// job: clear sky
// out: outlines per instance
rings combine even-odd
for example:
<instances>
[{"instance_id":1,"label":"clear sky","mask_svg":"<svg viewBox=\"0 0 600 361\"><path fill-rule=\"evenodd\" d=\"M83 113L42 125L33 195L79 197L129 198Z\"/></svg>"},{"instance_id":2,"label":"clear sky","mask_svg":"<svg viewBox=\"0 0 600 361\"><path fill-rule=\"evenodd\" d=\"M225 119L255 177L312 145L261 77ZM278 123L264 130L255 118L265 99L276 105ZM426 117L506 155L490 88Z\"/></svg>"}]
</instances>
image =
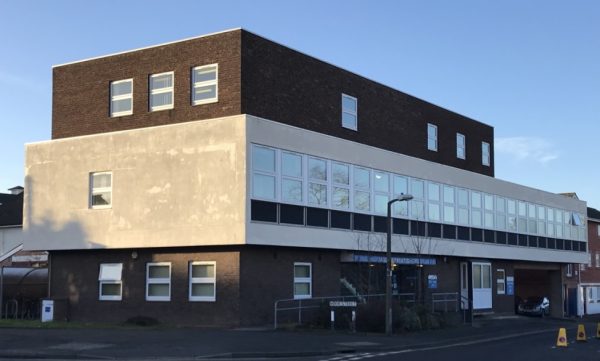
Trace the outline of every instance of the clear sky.
<instances>
[{"instance_id":1,"label":"clear sky","mask_svg":"<svg viewBox=\"0 0 600 361\"><path fill-rule=\"evenodd\" d=\"M600 207L600 1L505 0L501 1L462 0L366 1L283 1L163 1L145 0L59 1L0 0L0 135L0 191L23 183L24 143L50 139L51 115L51 65L177 40L236 27L242 27L268 38L418 97L491 125L495 128L496 177L551 192L574 191L592 207Z\"/></svg>"}]
</instances>

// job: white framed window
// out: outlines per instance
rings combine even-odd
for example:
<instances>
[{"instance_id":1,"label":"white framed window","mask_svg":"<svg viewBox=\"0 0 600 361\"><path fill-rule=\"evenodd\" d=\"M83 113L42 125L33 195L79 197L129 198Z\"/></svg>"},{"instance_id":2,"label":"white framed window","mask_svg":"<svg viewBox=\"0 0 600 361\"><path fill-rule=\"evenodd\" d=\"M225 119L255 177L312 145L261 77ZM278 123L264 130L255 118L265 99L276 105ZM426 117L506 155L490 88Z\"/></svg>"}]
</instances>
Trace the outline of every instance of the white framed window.
<instances>
[{"instance_id":1,"label":"white framed window","mask_svg":"<svg viewBox=\"0 0 600 361\"><path fill-rule=\"evenodd\" d=\"M408 191L408 181L407 177L395 175L393 177L393 198L399 198L403 195L409 194ZM395 202L393 205L393 213L395 217L408 217L408 202Z\"/></svg>"},{"instance_id":2,"label":"white framed window","mask_svg":"<svg viewBox=\"0 0 600 361\"><path fill-rule=\"evenodd\" d=\"M122 263L101 263L99 271L99 300L104 301L122 301Z\"/></svg>"},{"instance_id":3,"label":"white framed window","mask_svg":"<svg viewBox=\"0 0 600 361\"><path fill-rule=\"evenodd\" d=\"M257 145L253 145L252 150L252 167L253 171L252 184L252 193L254 198L270 200L276 200L276 153L275 149Z\"/></svg>"},{"instance_id":4,"label":"white framed window","mask_svg":"<svg viewBox=\"0 0 600 361\"><path fill-rule=\"evenodd\" d=\"M365 168L353 166L354 172L353 176L354 182L354 209L358 211L365 212L370 211L371 197L371 171Z\"/></svg>"},{"instance_id":5,"label":"white framed window","mask_svg":"<svg viewBox=\"0 0 600 361\"><path fill-rule=\"evenodd\" d=\"M308 157L308 168L307 170L309 183L308 184L308 203L316 206L326 207L328 203L328 162L324 159L313 157Z\"/></svg>"},{"instance_id":6,"label":"white framed window","mask_svg":"<svg viewBox=\"0 0 600 361\"><path fill-rule=\"evenodd\" d=\"M216 262L212 261L195 261L189 263L189 301L212 302L216 301Z\"/></svg>"},{"instance_id":7,"label":"white framed window","mask_svg":"<svg viewBox=\"0 0 600 361\"><path fill-rule=\"evenodd\" d=\"M446 223L455 223L455 189L454 187L443 185L443 204L444 202L443 211L443 221Z\"/></svg>"},{"instance_id":8,"label":"white framed window","mask_svg":"<svg viewBox=\"0 0 600 361\"><path fill-rule=\"evenodd\" d=\"M490 144L486 142L482 142L482 164L486 166L490 166Z\"/></svg>"},{"instance_id":9,"label":"white framed window","mask_svg":"<svg viewBox=\"0 0 600 361\"><path fill-rule=\"evenodd\" d=\"M518 232L521 233L526 233L527 231L527 206L526 202L518 201Z\"/></svg>"},{"instance_id":10,"label":"white framed window","mask_svg":"<svg viewBox=\"0 0 600 361\"><path fill-rule=\"evenodd\" d=\"M438 129L436 125L429 123L428 122L427 129L427 135L428 137L427 142L427 146L429 150L433 151L437 151L438 149Z\"/></svg>"},{"instance_id":11,"label":"white framed window","mask_svg":"<svg viewBox=\"0 0 600 361\"><path fill-rule=\"evenodd\" d=\"M173 108L174 100L174 72L168 72L150 75L149 80L149 111L159 111Z\"/></svg>"},{"instance_id":12,"label":"white framed window","mask_svg":"<svg viewBox=\"0 0 600 361\"><path fill-rule=\"evenodd\" d=\"M286 203L302 203L304 198L303 195L303 157L301 154L283 151L281 153L281 200Z\"/></svg>"},{"instance_id":13,"label":"white framed window","mask_svg":"<svg viewBox=\"0 0 600 361\"><path fill-rule=\"evenodd\" d=\"M170 301L171 289L171 262L157 262L155 263L147 263L146 282L146 301Z\"/></svg>"},{"instance_id":14,"label":"white framed window","mask_svg":"<svg viewBox=\"0 0 600 361\"><path fill-rule=\"evenodd\" d=\"M218 102L218 64L211 64L209 65L197 66L192 69L192 86L191 99L192 105L198 105Z\"/></svg>"},{"instance_id":15,"label":"white framed window","mask_svg":"<svg viewBox=\"0 0 600 361\"><path fill-rule=\"evenodd\" d=\"M489 194L485 194L483 195L484 207L484 227L487 229L493 229L494 227L494 199L493 195Z\"/></svg>"},{"instance_id":16,"label":"white framed window","mask_svg":"<svg viewBox=\"0 0 600 361\"><path fill-rule=\"evenodd\" d=\"M566 276L568 277L572 277L573 271L573 265L571 264L567 264L566 267Z\"/></svg>"},{"instance_id":17,"label":"white framed window","mask_svg":"<svg viewBox=\"0 0 600 361\"><path fill-rule=\"evenodd\" d=\"M507 220L508 226L508 230L512 232L516 232L518 227L517 224L517 216L516 218L517 212L516 201L512 199L508 199L507 202L507 209L508 215Z\"/></svg>"},{"instance_id":18,"label":"white framed window","mask_svg":"<svg viewBox=\"0 0 600 361\"><path fill-rule=\"evenodd\" d=\"M595 255L595 266L596 268L600 268L600 253L598 252L596 252Z\"/></svg>"},{"instance_id":19,"label":"white framed window","mask_svg":"<svg viewBox=\"0 0 600 361\"><path fill-rule=\"evenodd\" d=\"M505 270L503 269L497 269L497 294L503 295L506 291L505 284Z\"/></svg>"},{"instance_id":20,"label":"white framed window","mask_svg":"<svg viewBox=\"0 0 600 361\"><path fill-rule=\"evenodd\" d=\"M348 164L336 162L332 162L332 181L333 185L332 194L332 207L336 208L345 209L349 209L350 205L350 165Z\"/></svg>"},{"instance_id":21,"label":"white framed window","mask_svg":"<svg viewBox=\"0 0 600 361\"><path fill-rule=\"evenodd\" d=\"M506 228L507 217L506 216L506 202L505 198L501 197L496 197L496 228L500 230L505 230Z\"/></svg>"},{"instance_id":22,"label":"white framed window","mask_svg":"<svg viewBox=\"0 0 600 361\"><path fill-rule=\"evenodd\" d=\"M389 200L390 188L390 176L388 173L379 171L374 171L373 187L374 189L374 212L378 214L385 215L387 214L387 204Z\"/></svg>"},{"instance_id":23,"label":"white framed window","mask_svg":"<svg viewBox=\"0 0 600 361\"><path fill-rule=\"evenodd\" d=\"M465 189L458 189L457 195L458 201L458 223L461 225L469 225L469 191Z\"/></svg>"},{"instance_id":24,"label":"white framed window","mask_svg":"<svg viewBox=\"0 0 600 361\"><path fill-rule=\"evenodd\" d=\"M133 79L126 79L122 80L114 81L110 83L110 117L119 117L133 114Z\"/></svg>"},{"instance_id":25,"label":"white framed window","mask_svg":"<svg viewBox=\"0 0 600 361\"><path fill-rule=\"evenodd\" d=\"M89 181L90 185L90 189L89 200L90 208L95 209L110 208L112 205L112 172L94 172L90 173L90 177Z\"/></svg>"},{"instance_id":26,"label":"white framed window","mask_svg":"<svg viewBox=\"0 0 600 361\"><path fill-rule=\"evenodd\" d=\"M312 264L304 262L294 262L294 299L312 298Z\"/></svg>"},{"instance_id":27,"label":"white framed window","mask_svg":"<svg viewBox=\"0 0 600 361\"><path fill-rule=\"evenodd\" d=\"M427 201L428 216L428 220L437 222L441 221L441 216L440 193L441 188L439 184L431 182L428 182L427 192L427 196L428 202Z\"/></svg>"},{"instance_id":28,"label":"white framed window","mask_svg":"<svg viewBox=\"0 0 600 361\"><path fill-rule=\"evenodd\" d=\"M600 224L598 225L597 226L597 235L600 236Z\"/></svg>"},{"instance_id":29,"label":"white framed window","mask_svg":"<svg viewBox=\"0 0 600 361\"><path fill-rule=\"evenodd\" d=\"M410 194L413 195L413 200L410 201L410 218L418 220L425 220L425 181L418 179L411 179L410 188Z\"/></svg>"},{"instance_id":30,"label":"white framed window","mask_svg":"<svg viewBox=\"0 0 600 361\"><path fill-rule=\"evenodd\" d=\"M456 157L460 159L466 159L466 142L465 135L464 135L460 133L456 133Z\"/></svg>"},{"instance_id":31,"label":"white framed window","mask_svg":"<svg viewBox=\"0 0 600 361\"><path fill-rule=\"evenodd\" d=\"M482 227L483 223L482 222L482 197L481 193L477 192L471 192L471 225L475 227Z\"/></svg>"},{"instance_id":32,"label":"white framed window","mask_svg":"<svg viewBox=\"0 0 600 361\"><path fill-rule=\"evenodd\" d=\"M357 130L358 119L357 106L357 98L347 95L342 93L342 127L353 130Z\"/></svg>"}]
</instances>

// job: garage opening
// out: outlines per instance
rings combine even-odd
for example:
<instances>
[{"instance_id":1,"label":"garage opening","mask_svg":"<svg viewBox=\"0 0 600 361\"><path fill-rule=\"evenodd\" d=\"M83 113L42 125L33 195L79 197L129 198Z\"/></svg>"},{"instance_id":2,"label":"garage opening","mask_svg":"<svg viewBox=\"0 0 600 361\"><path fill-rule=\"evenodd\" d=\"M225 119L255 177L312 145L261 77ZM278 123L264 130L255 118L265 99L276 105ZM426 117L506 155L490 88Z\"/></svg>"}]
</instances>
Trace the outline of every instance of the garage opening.
<instances>
[{"instance_id":1,"label":"garage opening","mask_svg":"<svg viewBox=\"0 0 600 361\"><path fill-rule=\"evenodd\" d=\"M560 270L559 266L541 266L533 267L529 268L515 268L514 272L515 282L515 311L517 313L518 305L528 299L541 298L545 297L550 301L549 314L558 317L562 317L562 304L561 283ZM538 313L534 310L527 310L528 313Z\"/></svg>"}]
</instances>

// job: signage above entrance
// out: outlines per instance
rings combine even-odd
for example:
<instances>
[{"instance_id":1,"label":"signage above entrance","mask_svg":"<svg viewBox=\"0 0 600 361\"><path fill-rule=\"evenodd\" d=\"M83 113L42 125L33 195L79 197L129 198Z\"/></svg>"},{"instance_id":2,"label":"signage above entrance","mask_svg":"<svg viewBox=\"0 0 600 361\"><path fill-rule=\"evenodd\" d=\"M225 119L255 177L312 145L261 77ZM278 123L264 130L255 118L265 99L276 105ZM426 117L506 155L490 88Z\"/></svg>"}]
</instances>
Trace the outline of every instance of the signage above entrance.
<instances>
[{"instance_id":1,"label":"signage above entrance","mask_svg":"<svg viewBox=\"0 0 600 361\"><path fill-rule=\"evenodd\" d=\"M392 261L394 264L405 265L436 265L436 258L410 257L392 257ZM369 263L386 263L386 257L382 256L376 256L362 255L352 254L352 262Z\"/></svg>"}]
</instances>

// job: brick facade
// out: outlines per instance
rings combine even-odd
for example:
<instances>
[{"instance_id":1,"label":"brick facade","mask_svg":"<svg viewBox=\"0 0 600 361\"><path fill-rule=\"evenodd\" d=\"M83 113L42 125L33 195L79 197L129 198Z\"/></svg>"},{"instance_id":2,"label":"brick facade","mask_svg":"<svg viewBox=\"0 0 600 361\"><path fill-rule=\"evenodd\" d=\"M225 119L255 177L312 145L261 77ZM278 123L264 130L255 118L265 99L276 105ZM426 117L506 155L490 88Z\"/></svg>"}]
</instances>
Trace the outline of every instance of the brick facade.
<instances>
[{"instance_id":1,"label":"brick facade","mask_svg":"<svg viewBox=\"0 0 600 361\"><path fill-rule=\"evenodd\" d=\"M491 127L357 75L242 30L235 30L223 33L55 67L53 71L53 93L52 138L54 139L213 118L245 113L388 150L494 177L493 131ZM191 69L196 66L219 63L219 102L195 106L191 106ZM174 109L149 112L148 81L150 75L174 70ZM133 78L133 115L110 118L109 109L110 96L109 91L110 81ZM358 98L358 132L341 127L341 93ZM427 122L438 126L438 151L427 150ZM466 160L456 158L456 132L466 135ZM490 166L482 166L481 141L490 143Z\"/></svg>"}]
</instances>

